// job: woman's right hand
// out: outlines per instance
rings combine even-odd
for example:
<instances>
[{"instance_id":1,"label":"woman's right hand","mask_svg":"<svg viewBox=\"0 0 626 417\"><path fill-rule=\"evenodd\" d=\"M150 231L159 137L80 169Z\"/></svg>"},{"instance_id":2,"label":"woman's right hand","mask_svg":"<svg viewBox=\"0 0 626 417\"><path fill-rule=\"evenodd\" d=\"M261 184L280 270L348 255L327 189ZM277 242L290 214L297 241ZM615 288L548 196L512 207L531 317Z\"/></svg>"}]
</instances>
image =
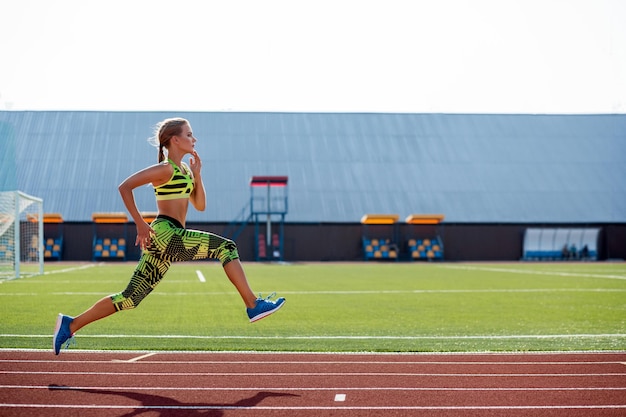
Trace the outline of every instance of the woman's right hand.
<instances>
[{"instance_id":1,"label":"woman's right hand","mask_svg":"<svg viewBox=\"0 0 626 417\"><path fill-rule=\"evenodd\" d=\"M144 222L137 223L137 236L136 240L135 245L140 247L143 250L147 249L150 246L151 236L155 234L154 230L152 228L148 223Z\"/></svg>"}]
</instances>

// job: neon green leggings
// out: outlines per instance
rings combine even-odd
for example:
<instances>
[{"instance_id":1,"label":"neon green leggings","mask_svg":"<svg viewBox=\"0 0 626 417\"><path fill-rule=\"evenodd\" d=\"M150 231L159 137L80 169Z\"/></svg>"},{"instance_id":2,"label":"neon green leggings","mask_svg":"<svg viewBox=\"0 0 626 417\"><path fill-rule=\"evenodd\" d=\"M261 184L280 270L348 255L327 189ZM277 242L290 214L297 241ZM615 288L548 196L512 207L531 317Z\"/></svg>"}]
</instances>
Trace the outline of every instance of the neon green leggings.
<instances>
[{"instance_id":1,"label":"neon green leggings","mask_svg":"<svg viewBox=\"0 0 626 417\"><path fill-rule=\"evenodd\" d=\"M144 250L138 264L126 289L119 293L110 296L117 311L135 308L159 283L174 261L185 261L201 259L219 259L222 265L239 258L236 244L231 240L209 232L185 229L174 219L160 215L153 221L151 225L156 234L152 236L148 249Z\"/></svg>"}]
</instances>

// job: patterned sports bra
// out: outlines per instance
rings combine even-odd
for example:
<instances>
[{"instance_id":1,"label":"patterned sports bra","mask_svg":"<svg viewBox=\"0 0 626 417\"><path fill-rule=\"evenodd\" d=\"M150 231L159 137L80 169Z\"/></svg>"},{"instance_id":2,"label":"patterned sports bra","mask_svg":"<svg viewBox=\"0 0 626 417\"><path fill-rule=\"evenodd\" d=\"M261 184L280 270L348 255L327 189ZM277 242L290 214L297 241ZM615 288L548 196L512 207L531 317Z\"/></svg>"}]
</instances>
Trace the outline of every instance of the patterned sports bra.
<instances>
[{"instance_id":1,"label":"patterned sports bra","mask_svg":"<svg viewBox=\"0 0 626 417\"><path fill-rule=\"evenodd\" d=\"M190 195L194 188L194 182L189 167L183 162L181 162L181 167L178 167L172 160L168 158L167 162L174 168L173 174L169 181L159 186L154 188L156 199L157 201L189 198Z\"/></svg>"}]
</instances>

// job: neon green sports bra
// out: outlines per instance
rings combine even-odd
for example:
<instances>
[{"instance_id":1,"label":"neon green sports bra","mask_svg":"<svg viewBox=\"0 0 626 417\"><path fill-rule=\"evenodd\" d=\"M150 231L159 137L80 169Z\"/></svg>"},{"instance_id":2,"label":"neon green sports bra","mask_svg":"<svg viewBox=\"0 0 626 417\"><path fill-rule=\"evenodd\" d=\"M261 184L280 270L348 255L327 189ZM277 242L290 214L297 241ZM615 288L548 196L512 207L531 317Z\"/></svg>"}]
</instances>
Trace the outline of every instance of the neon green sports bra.
<instances>
[{"instance_id":1,"label":"neon green sports bra","mask_svg":"<svg viewBox=\"0 0 626 417\"><path fill-rule=\"evenodd\" d=\"M189 197L194 188L194 184L189 167L183 162L181 162L181 167L178 167L172 160L168 158L167 162L173 167L174 171L172 176L169 181L159 186L154 188L156 199L157 201L166 200L180 199Z\"/></svg>"}]
</instances>

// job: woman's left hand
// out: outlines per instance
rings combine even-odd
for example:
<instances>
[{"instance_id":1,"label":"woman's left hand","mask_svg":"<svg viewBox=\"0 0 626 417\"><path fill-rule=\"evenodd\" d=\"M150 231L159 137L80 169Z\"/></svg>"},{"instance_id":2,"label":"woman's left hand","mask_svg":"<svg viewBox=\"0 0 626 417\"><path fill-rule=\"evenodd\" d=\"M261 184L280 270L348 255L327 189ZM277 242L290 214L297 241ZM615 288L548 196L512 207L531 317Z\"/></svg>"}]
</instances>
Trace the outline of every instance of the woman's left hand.
<instances>
[{"instance_id":1,"label":"woman's left hand","mask_svg":"<svg viewBox=\"0 0 626 417\"><path fill-rule=\"evenodd\" d=\"M199 176L201 171L202 163L197 151L194 150L190 159L190 168L194 176Z\"/></svg>"},{"instance_id":2,"label":"woman's left hand","mask_svg":"<svg viewBox=\"0 0 626 417\"><path fill-rule=\"evenodd\" d=\"M192 172L194 184L194 188L190 196L191 201L193 206L199 211L204 211L206 206L206 197L204 187L200 173L202 164L199 156L195 150L194 150L190 159L190 168Z\"/></svg>"}]
</instances>

